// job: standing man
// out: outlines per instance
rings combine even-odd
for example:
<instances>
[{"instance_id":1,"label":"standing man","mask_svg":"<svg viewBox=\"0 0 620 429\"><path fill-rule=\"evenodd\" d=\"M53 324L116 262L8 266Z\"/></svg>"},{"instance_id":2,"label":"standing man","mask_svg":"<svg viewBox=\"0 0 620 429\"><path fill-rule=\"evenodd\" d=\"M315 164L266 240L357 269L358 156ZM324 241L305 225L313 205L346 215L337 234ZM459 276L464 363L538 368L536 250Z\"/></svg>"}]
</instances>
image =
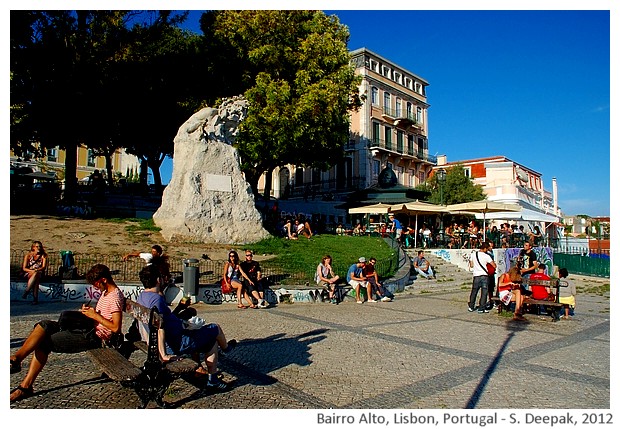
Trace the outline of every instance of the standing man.
<instances>
[{"instance_id":1,"label":"standing man","mask_svg":"<svg viewBox=\"0 0 620 429\"><path fill-rule=\"evenodd\" d=\"M487 264L489 264L494 268L496 268L496 264L488 254L488 242L484 241L480 246L479 250L475 252L470 260L470 265L473 269L473 282L468 305L468 311L472 312L476 310L476 306L475 304L478 293L480 290L480 297L479 304L477 308L478 313L487 313L490 311L486 308L486 304L488 296L488 281L489 283Z\"/></svg>"},{"instance_id":2,"label":"standing man","mask_svg":"<svg viewBox=\"0 0 620 429\"><path fill-rule=\"evenodd\" d=\"M366 260L364 257L360 257L357 263L351 265L348 271L346 277L348 285L349 284L354 288L356 296L356 302L359 304L363 304L360 295L360 287L366 288L367 292L368 302L376 302L372 297L372 292L371 285L363 274L363 270Z\"/></svg>"},{"instance_id":3,"label":"standing man","mask_svg":"<svg viewBox=\"0 0 620 429\"><path fill-rule=\"evenodd\" d=\"M530 275L536 273L539 263L537 260L536 254L532 248L531 244L527 241L523 244L524 248L520 251L518 259L518 266L519 266L521 275L525 283L527 283L529 279ZM526 295L531 295L531 290L528 285L527 288Z\"/></svg>"},{"instance_id":4,"label":"standing man","mask_svg":"<svg viewBox=\"0 0 620 429\"><path fill-rule=\"evenodd\" d=\"M247 282L246 286L249 293L251 295L256 299L258 308L267 308L268 304L264 297L264 287L262 281L262 275L259 262L253 260L253 252L247 248L245 251L245 260L239 264L241 268L252 281L253 283Z\"/></svg>"},{"instance_id":5,"label":"standing man","mask_svg":"<svg viewBox=\"0 0 620 429\"><path fill-rule=\"evenodd\" d=\"M424 278L429 279L436 278L429 261L425 259L423 250L419 250L417 257L413 259L413 265L416 272Z\"/></svg>"},{"instance_id":6,"label":"standing man","mask_svg":"<svg viewBox=\"0 0 620 429\"><path fill-rule=\"evenodd\" d=\"M395 235L395 240L399 242L401 237L403 228L401 222L393 216L395 215L391 213L389 215L389 219L392 224L390 232L394 233Z\"/></svg>"}]
</instances>

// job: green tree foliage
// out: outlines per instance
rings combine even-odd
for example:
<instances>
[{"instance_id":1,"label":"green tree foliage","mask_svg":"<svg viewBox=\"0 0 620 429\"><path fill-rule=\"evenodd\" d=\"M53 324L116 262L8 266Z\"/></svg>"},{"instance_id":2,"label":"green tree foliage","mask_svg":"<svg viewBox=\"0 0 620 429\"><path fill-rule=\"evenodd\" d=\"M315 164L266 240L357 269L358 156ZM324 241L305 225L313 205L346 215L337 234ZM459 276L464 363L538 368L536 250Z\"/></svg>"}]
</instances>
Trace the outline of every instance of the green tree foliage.
<instances>
[{"instance_id":1,"label":"green tree foliage","mask_svg":"<svg viewBox=\"0 0 620 429\"><path fill-rule=\"evenodd\" d=\"M441 200L441 193L443 193L443 203L447 205L481 200L485 198L482 187L473 183L472 180L465 175L465 171L462 165L458 164L446 169L445 181L443 185L443 189L440 189L440 185L436 173L432 176L424 183L416 187L416 189L431 192L429 202L440 204Z\"/></svg>"},{"instance_id":2,"label":"green tree foliage","mask_svg":"<svg viewBox=\"0 0 620 429\"><path fill-rule=\"evenodd\" d=\"M349 137L349 112L360 107L362 100L358 92L359 79L355 76L347 47L349 36L347 27L339 23L337 17L314 11L217 11L203 15L201 22L207 52L219 51L217 67L223 67L227 75L216 74L229 84L223 85L229 89L238 88L250 103L248 117L241 125L237 145L242 161L242 168L255 194L260 175L266 171L269 179L274 168L288 163L326 169L343 158L343 147ZM268 182L265 195L271 190Z\"/></svg>"}]
</instances>

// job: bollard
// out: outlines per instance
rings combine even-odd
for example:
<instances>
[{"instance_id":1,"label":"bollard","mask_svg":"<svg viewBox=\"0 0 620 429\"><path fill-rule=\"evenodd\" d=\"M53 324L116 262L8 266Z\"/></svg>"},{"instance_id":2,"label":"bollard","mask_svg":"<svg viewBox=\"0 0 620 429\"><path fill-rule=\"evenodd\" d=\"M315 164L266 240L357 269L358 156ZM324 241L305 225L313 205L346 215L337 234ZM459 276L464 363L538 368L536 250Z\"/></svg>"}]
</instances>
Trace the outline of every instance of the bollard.
<instances>
[{"instance_id":1,"label":"bollard","mask_svg":"<svg viewBox=\"0 0 620 429\"><path fill-rule=\"evenodd\" d=\"M197 259L192 258L183 260L184 267L183 274L183 287L184 297L196 296L198 292L199 272L199 260Z\"/></svg>"}]
</instances>

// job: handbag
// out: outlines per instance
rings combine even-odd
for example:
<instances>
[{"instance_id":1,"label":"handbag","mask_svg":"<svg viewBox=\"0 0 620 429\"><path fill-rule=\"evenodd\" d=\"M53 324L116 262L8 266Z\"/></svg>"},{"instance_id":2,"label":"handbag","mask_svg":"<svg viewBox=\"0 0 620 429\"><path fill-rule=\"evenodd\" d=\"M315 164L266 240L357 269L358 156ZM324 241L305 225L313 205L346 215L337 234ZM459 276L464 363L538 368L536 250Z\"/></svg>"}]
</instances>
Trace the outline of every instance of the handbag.
<instances>
[{"instance_id":1,"label":"handbag","mask_svg":"<svg viewBox=\"0 0 620 429\"><path fill-rule=\"evenodd\" d=\"M92 319L86 316L80 311L62 311L58 320L60 331L68 331L78 333L87 333L95 329L95 321Z\"/></svg>"},{"instance_id":2,"label":"handbag","mask_svg":"<svg viewBox=\"0 0 620 429\"><path fill-rule=\"evenodd\" d=\"M226 282L226 278L222 278L221 283L222 293L225 294L229 294L232 292L232 288L230 284Z\"/></svg>"},{"instance_id":3,"label":"handbag","mask_svg":"<svg viewBox=\"0 0 620 429\"><path fill-rule=\"evenodd\" d=\"M483 266L482 265L480 261L478 256L478 252L476 252L476 258L481 268L486 272L488 276L494 276L495 274L495 267L493 267L493 265L489 263L486 264L486 268Z\"/></svg>"}]
</instances>

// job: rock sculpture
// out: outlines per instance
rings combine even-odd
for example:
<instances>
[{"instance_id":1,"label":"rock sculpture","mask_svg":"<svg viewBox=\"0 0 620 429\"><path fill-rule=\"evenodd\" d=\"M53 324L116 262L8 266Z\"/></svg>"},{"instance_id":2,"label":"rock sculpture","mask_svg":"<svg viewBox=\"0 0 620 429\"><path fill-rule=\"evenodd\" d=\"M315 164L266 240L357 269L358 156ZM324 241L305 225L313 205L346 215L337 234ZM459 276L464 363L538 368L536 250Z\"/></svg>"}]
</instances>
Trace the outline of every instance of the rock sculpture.
<instances>
[{"instance_id":1,"label":"rock sculpture","mask_svg":"<svg viewBox=\"0 0 620 429\"><path fill-rule=\"evenodd\" d=\"M239 155L232 145L237 137L239 124L247 115L247 101L242 96L224 100L219 108L206 107L193 115L181 126L174 140L174 159L172 177L163 194L161 206L153 216L156 225L160 227L163 237L169 241L183 241L245 244L265 238L270 234L262 227L261 216L255 206L253 194L241 171Z\"/></svg>"}]
</instances>

